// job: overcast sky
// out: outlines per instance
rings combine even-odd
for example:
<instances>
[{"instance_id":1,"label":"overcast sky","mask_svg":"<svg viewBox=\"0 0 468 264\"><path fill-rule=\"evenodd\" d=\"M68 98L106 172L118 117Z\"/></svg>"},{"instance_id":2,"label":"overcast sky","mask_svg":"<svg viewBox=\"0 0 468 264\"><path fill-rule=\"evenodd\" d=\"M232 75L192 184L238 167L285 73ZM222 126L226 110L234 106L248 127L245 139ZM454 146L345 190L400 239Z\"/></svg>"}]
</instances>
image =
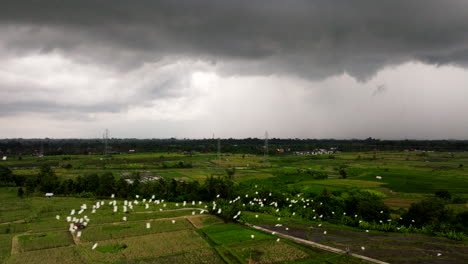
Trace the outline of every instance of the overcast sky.
<instances>
[{"instance_id":1,"label":"overcast sky","mask_svg":"<svg viewBox=\"0 0 468 264\"><path fill-rule=\"evenodd\" d=\"M173 137L188 138L233 137L262 137L267 130L271 137L308 138L468 139L468 1L464 0L340 0L268 1L234 0L190 1L64 0L32 1L2 0L0 11L0 138L70 138L97 138L108 128L112 137L161 138Z\"/></svg>"}]
</instances>

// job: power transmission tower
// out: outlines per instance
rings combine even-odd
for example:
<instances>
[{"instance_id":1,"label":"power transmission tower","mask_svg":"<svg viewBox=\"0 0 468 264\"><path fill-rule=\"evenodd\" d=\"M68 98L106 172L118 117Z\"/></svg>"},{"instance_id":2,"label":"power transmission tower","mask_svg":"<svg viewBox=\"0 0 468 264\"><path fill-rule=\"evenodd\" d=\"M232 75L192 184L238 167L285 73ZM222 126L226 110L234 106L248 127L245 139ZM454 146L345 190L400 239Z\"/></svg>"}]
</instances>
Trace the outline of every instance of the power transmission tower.
<instances>
[{"instance_id":1,"label":"power transmission tower","mask_svg":"<svg viewBox=\"0 0 468 264\"><path fill-rule=\"evenodd\" d=\"M267 131L265 131L264 147L264 159L267 160L268 156L268 136L269 136Z\"/></svg>"}]
</instances>

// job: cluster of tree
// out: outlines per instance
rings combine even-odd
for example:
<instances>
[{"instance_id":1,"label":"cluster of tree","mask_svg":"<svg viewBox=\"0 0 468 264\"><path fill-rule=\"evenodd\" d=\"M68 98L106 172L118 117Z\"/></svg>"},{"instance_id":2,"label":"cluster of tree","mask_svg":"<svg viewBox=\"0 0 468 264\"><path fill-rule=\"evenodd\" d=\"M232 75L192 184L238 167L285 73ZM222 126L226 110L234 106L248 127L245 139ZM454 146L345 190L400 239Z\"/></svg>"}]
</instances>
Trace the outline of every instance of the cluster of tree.
<instances>
[{"instance_id":1,"label":"cluster of tree","mask_svg":"<svg viewBox=\"0 0 468 264\"><path fill-rule=\"evenodd\" d=\"M137 172L129 179L125 179L121 177L117 178L110 172L106 172L101 174L93 173L71 179L66 179L60 180L49 165L43 164L38 175L31 175L21 182L15 183L16 186L20 187L22 196L23 188L26 188L25 194L30 195L38 190L40 193L51 192L57 195L71 196L102 197L109 197L113 194L120 198L132 198L138 195L149 198L153 195L172 201L195 200L202 200L206 201L214 199L218 193L225 197L231 195L234 184L231 177L227 176L210 176L202 185L197 181L184 182L173 179L168 180L163 178L157 180L147 181L142 181L140 176ZM0 167L1 179L5 179L11 183L14 183L11 179L15 177L8 168Z\"/></svg>"},{"instance_id":2,"label":"cluster of tree","mask_svg":"<svg viewBox=\"0 0 468 264\"><path fill-rule=\"evenodd\" d=\"M326 149L335 148L341 151L355 151L353 152L380 150L384 151L400 151L408 149L443 151L466 151L468 147L468 140L382 140L370 138L364 140L356 139L346 140L324 139L287 139L273 138L268 141L271 150L282 149L286 151L312 151L316 149ZM104 153L104 142L100 139L0 139L0 153L6 153L12 155L24 155L41 153L47 155ZM126 152L133 150L140 152L217 152L217 139L123 139L111 138L108 142L111 152L118 153ZM256 138L234 139L230 138L221 140L222 151L229 153L239 153L260 154L264 153L264 139ZM270 154L281 154L281 152L270 151Z\"/></svg>"},{"instance_id":3,"label":"cluster of tree","mask_svg":"<svg viewBox=\"0 0 468 264\"><path fill-rule=\"evenodd\" d=\"M410 226L411 225L420 228L424 227L434 232L447 232L453 230L467 234L468 234L468 211L461 212L457 214L451 209L446 206L449 202L449 199L437 197L437 192L435 197L428 198L411 205L408 211L403 214L400 223L406 226Z\"/></svg>"},{"instance_id":4,"label":"cluster of tree","mask_svg":"<svg viewBox=\"0 0 468 264\"><path fill-rule=\"evenodd\" d=\"M233 203L223 199L217 202L217 207L222 209L221 217L230 220L240 211L246 210L256 212L261 212L279 216L288 216L295 215L310 220L325 220L330 222L347 224L357 226L360 220L371 222L376 222L385 221L390 218L390 208L384 204L380 198L368 192L355 190L349 191L335 191L331 192L324 188L321 193L299 193L292 191L288 192L284 192L284 190L266 189L261 186L247 188L241 184L236 187L234 191L234 196L239 198ZM249 203L252 197L260 197L263 202L263 207L257 203Z\"/></svg>"},{"instance_id":5,"label":"cluster of tree","mask_svg":"<svg viewBox=\"0 0 468 264\"><path fill-rule=\"evenodd\" d=\"M165 169L170 168L193 168L192 163L188 162L181 161L173 163L167 162L163 162L161 168Z\"/></svg>"},{"instance_id":6,"label":"cluster of tree","mask_svg":"<svg viewBox=\"0 0 468 264\"><path fill-rule=\"evenodd\" d=\"M368 229L375 229L383 231L408 232L420 232L428 234L437 234L458 240L463 239L464 234L468 234L468 212L465 211L457 214L446 205L455 201L447 191L436 192L435 196L424 200L411 206L408 211L402 210L393 210L383 203L382 198L369 192L354 189L345 191L330 191L323 189L321 193L305 192L279 184L275 185L261 185L254 181L250 183L241 183L234 188L234 197L241 197L233 203L226 200L217 201L217 207L222 209L221 217L232 221L234 216L240 211L246 210L266 213L279 216L289 216L294 215L311 220L325 220L332 223L341 224ZM252 197L260 197L263 201L263 207L257 203L249 203ZM400 214L402 218L395 218L390 214ZM299 201L291 204L292 200ZM302 202L303 199L309 202Z\"/></svg>"},{"instance_id":7,"label":"cluster of tree","mask_svg":"<svg viewBox=\"0 0 468 264\"><path fill-rule=\"evenodd\" d=\"M17 175L12 173L12 172L8 167L0 165L0 186L23 186L24 183L26 179L24 176Z\"/></svg>"},{"instance_id":8,"label":"cluster of tree","mask_svg":"<svg viewBox=\"0 0 468 264\"><path fill-rule=\"evenodd\" d=\"M325 172L321 171L313 170L309 168L304 169L302 168L295 168L297 169L288 170L284 170L276 171L275 174L279 174L278 173L291 179L293 178L314 179L327 179L329 175Z\"/></svg>"}]
</instances>

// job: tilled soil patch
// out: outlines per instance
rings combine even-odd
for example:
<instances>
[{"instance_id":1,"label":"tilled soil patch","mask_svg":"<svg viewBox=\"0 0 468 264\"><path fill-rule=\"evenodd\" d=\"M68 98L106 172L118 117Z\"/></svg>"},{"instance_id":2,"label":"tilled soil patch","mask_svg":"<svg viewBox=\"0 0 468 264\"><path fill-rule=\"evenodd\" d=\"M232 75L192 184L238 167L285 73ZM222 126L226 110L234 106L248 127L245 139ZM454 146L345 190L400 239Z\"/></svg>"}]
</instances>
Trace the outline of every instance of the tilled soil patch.
<instances>
[{"instance_id":1,"label":"tilled soil patch","mask_svg":"<svg viewBox=\"0 0 468 264\"><path fill-rule=\"evenodd\" d=\"M443 264L452 264L465 263L468 258L468 244L447 239L420 235L391 233L368 233L364 231L339 230L335 228L314 226L295 223L283 223L283 226L276 226L272 224L264 224L259 226L274 231L307 240L345 250L349 248L351 252L391 263L420 264L424 263ZM442 255L437 256L438 253Z\"/></svg>"}]
</instances>

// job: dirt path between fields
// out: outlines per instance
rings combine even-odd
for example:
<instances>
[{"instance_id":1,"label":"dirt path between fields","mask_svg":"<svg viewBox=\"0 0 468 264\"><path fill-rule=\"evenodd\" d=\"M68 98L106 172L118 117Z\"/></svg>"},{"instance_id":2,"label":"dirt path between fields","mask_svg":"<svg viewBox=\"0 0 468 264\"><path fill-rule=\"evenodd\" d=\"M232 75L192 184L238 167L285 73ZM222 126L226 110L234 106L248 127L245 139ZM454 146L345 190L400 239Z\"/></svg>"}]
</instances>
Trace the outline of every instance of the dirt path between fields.
<instances>
[{"instance_id":1,"label":"dirt path between fields","mask_svg":"<svg viewBox=\"0 0 468 264\"><path fill-rule=\"evenodd\" d=\"M0 223L0 225L3 225L15 223L23 223L27 222L24 220L15 220L17 221L6 222Z\"/></svg>"},{"instance_id":2,"label":"dirt path between fields","mask_svg":"<svg viewBox=\"0 0 468 264\"><path fill-rule=\"evenodd\" d=\"M19 252L18 239L18 235L17 235L12 238L11 253L11 255L16 254L20 253Z\"/></svg>"},{"instance_id":3,"label":"dirt path between fields","mask_svg":"<svg viewBox=\"0 0 468 264\"><path fill-rule=\"evenodd\" d=\"M18 237L26 234L30 234L32 232L27 232L15 235L12 239L11 251L11 255L20 253L19 246Z\"/></svg>"}]
</instances>

